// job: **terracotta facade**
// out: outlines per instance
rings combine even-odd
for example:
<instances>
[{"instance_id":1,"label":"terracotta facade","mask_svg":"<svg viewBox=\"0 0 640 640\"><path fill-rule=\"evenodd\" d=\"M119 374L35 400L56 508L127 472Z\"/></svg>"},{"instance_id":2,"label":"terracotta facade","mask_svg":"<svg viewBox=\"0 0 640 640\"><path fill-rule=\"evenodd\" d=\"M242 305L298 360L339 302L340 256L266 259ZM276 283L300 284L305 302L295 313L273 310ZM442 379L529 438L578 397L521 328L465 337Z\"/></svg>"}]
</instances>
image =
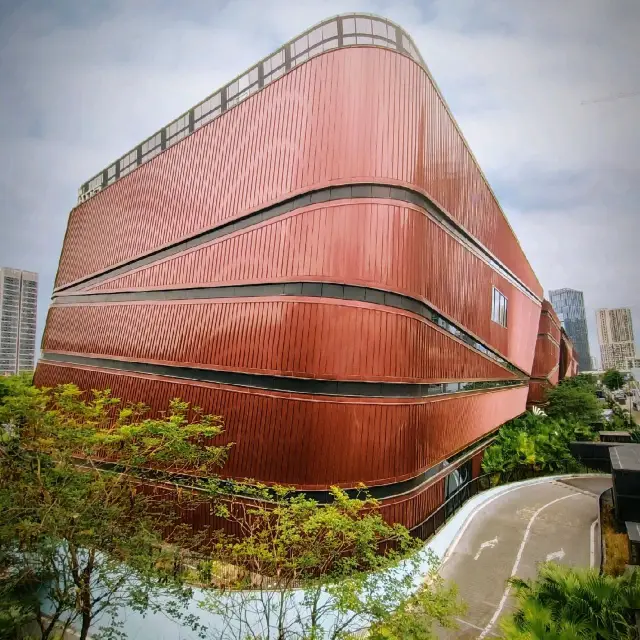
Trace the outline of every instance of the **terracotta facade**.
<instances>
[{"instance_id":1,"label":"terracotta facade","mask_svg":"<svg viewBox=\"0 0 640 640\"><path fill-rule=\"evenodd\" d=\"M293 485L306 490L326 490L332 485L386 487L385 517L415 527L446 498L443 480L420 482L407 493L394 489L480 441L526 409L529 375L552 381L559 371L560 332L547 303L541 316L542 289L498 203L467 146L426 67L403 51L358 43L336 47L290 68L279 78L78 205L70 215L36 377L38 385L71 381L86 389L107 387L126 401L143 401L157 411L166 408L168 400L178 396L225 418L226 432L222 440L236 442L223 475ZM494 318L495 289L506 301L503 319ZM481 454L474 453L473 476L479 475Z\"/></svg>"}]
</instances>

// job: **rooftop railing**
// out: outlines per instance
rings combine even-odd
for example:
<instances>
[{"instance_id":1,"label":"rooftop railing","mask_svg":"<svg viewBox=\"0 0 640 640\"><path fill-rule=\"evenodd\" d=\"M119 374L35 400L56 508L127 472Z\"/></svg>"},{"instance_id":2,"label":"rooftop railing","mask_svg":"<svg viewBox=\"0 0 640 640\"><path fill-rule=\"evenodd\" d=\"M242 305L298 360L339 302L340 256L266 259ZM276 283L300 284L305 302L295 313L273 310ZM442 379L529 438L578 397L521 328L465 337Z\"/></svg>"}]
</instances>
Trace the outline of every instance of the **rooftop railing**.
<instances>
[{"instance_id":1,"label":"rooftop railing","mask_svg":"<svg viewBox=\"0 0 640 640\"><path fill-rule=\"evenodd\" d=\"M325 51L352 46L372 45L386 47L408 56L424 67L424 62L410 36L396 24L384 18L368 14L345 14L328 19L312 27L290 41L155 133L82 185L78 194L78 203L86 201L100 191L175 144L284 75L288 71Z\"/></svg>"}]
</instances>

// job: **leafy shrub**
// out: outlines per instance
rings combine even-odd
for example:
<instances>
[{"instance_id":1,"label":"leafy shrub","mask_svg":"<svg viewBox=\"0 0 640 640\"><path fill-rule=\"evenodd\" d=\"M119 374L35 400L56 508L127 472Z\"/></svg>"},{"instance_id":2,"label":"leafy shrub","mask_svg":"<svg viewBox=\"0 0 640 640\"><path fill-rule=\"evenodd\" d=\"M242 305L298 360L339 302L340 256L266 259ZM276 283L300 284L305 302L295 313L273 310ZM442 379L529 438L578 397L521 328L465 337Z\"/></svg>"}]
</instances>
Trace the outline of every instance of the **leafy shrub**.
<instances>
[{"instance_id":1,"label":"leafy shrub","mask_svg":"<svg viewBox=\"0 0 640 640\"><path fill-rule=\"evenodd\" d=\"M596 569L577 569L550 563L541 565L536 580L523 580L513 577L510 582L515 589L518 607L512 616L503 622L504 637L508 640L542 638L581 638L597 640L612 639L621 640L635 638L634 625L634 609L640 608L640 572L634 572L618 577L600 575Z\"/></svg>"},{"instance_id":2,"label":"leafy shrub","mask_svg":"<svg viewBox=\"0 0 640 640\"><path fill-rule=\"evenodd\" d=\"M538 473L562 473L578 471L582 469L569 450L569 442L580 437L593 439L594 435L592 431L582 425L561 420L555 420L544 415L528 413L505 424L499 432L496 442L485 451L482 465L485 473L498 474L501 481L510 481Z\"/></svg>"}]
</instances>

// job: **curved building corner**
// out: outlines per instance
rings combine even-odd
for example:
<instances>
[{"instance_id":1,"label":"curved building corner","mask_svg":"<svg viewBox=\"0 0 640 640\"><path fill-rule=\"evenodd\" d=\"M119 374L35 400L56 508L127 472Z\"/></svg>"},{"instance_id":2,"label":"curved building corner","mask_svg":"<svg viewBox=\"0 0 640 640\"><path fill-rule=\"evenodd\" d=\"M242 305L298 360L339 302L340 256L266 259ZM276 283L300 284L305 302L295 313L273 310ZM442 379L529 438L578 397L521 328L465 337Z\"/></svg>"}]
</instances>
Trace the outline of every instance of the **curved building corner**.
<instances>
[{"instance_id":1,"label":"curved building corner","mask_svg":"<svg viewBox=\"0 0 640 640\"><path fill-rule=\"evenodd\" d=\"M226 476L292 485L324 499L331 485L353 488L364 482L382 500L385 517L414 529L464 482L480 473L482 451L501 424L525 411L532 374L555 380L547 361L562 342L538 280L410 36L397 25L375 16L350 14L326 20L291 41L128 152L82 185L68 224L36 375L37 385L74 382L84 389L107 387L126 401L143 401L159 412L176 396L225 417L225 440L237 443L223 472ZM541 332L549 344L538 354Z\"/></svg>"}]
</instances>

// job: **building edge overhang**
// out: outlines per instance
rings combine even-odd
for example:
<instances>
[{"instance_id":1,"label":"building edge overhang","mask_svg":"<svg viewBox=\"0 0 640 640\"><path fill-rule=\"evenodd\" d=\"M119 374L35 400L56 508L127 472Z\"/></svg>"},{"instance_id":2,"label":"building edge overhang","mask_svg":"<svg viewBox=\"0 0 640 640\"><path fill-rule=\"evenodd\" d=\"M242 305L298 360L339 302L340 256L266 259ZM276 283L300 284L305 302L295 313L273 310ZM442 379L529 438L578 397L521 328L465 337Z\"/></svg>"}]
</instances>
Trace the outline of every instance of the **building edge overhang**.
<instances>
[{"instance_id":1,"label":"building edge overhang","mask_svg":"<svg viewBox=\"0 0 640 640\"><path fill-rule=\"evenodd\" d=\"M334 15L319 22L289 40L273 52L266 56L133 148L83 184L78 191L78 204L84 202L115 182L223 114L308 60L321 54L339 48L362 47L383 47L409 58L421 67L427 75L487 188L495 201L501 214L521 251L522 255L541 291L542 287L498 199L440 89L409 33L392 20L377 14L354 12ZM335 22L337 36L323 39L298 53L297 43L311 34ZM274 70L282 72L264 85L264 64L281 54L284 62ZM395 47L389 37L383 45L384 36L373 34L373 20L395 30ZM371 21L371 33L358 32L357 18ZM134 165L127 165L125 173L121 173L121 162L126 158L130 158L135 153ZM240 90L240 83L245 77L249 81L253 72L257 80ZM354 20L354 31L345 33L345 20ZM227 89L237 83L239 92L228 98ZM220 94L219 112L215 113L214 98ZM202 105L212 104L212 110L203 114ZM324 43L336 39L336 46L324 48ZM181 122L184 126L167 137L167 133L173 131L172 127L179 127ZM200 117L195 119L197 108L201 108ZM363 38L371 38L372 42L358 41ZM299 62L293 63L296 58L303 58Z\"/></svg>"},{"instance_id":2,"label":"building edge overhang","mask_svg":"<svg viewBox=\"0 0 640 640\"><path fill-rule=\"evenodd\" d=\"M433 81L424 61L410 35L400 26L387 18L371 13L345 13L332 16L317 23L294 37L222 86L159 130L149 136L81 185L78 191L78 204L84 202L129 173L223 114L308 60L328 51L342 48L371 46L387 48L411 59L422 67ZM319 31L323 36L311 45L308 38ZM374 34L374 22L386 28L386 36L381 33L380 28ZM366 25L359 25L358 20L371 21ZM299 43L307 37L307 48ZM335 26L335 32L328 29L325 37L325 28ZM265 76L275 76L270 78L265 83ZM348 20L354 20L353 29ZM202 111L210 105L212 110ZM124 165L130 158L132 163Z\"/></svg>"}]
</instances>

